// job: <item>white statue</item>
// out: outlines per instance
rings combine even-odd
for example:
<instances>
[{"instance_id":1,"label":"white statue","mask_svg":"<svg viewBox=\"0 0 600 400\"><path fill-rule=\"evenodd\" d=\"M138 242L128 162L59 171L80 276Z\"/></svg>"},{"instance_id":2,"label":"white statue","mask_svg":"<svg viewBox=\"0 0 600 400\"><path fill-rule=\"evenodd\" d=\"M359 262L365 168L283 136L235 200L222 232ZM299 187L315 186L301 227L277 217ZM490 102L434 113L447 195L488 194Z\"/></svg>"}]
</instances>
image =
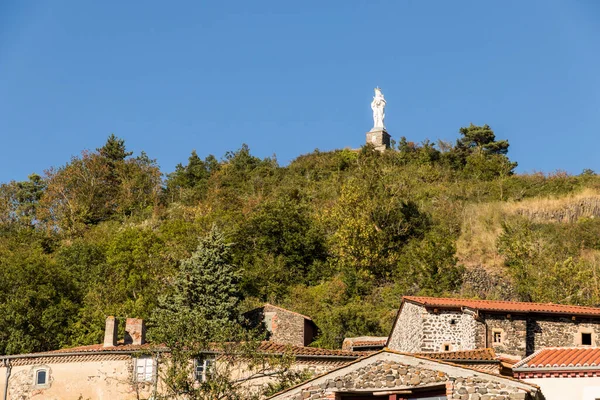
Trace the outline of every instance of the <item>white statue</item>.
<instances>
[{"instance_id":1,"label":"white statue","mask_svg":"<svg viewBox=\"0 0 600 400\"><path fill-rule=\"evenodd\" d=\"M386 103L386 101L379 87L374 89L375 93L371 106L373 113L374 126L372 130L385 130L384 120L385 116L384 110Z\"/></svg>"}]
</instances>

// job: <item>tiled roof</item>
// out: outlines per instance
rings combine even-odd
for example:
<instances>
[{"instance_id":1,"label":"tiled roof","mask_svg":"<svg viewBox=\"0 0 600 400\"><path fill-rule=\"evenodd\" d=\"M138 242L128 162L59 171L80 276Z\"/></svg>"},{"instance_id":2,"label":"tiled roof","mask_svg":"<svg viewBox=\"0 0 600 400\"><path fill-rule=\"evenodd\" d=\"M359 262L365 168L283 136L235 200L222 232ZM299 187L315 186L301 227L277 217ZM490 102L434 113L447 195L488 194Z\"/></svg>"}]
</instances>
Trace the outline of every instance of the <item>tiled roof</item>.
<instances>
[{"instance_id":1,"label":"tiled roof","mask_svg":"<svg viewBox=\"0 0 600 400\"><path fill-rule=\"evenodd\" d=\"M157 345L149 343L146 343L142 345L126 344L120 343L115 346L104 347L103 344L98 344L68 348L66 348L48 352L47 354L66 353L92 353L113 352L117 351L125 353L145 351L155 350L153 351L159 350L166 351L167 347L164 345Z\"/></svg>"},{"instance_id":2,"label":"tiled roof","mask_svg":"<svg viewBox=\"0 0 600 400\"><path fill-rule=\"evenodd\" d=\"M318 348L295 346L280 344L273 342L262 342L258 350L280 354L286 353L296 356L324 356L333 357L356 358L362 357L372 353L372 352L353 351L324 349Z\"/></svg>"},{"instance_id":3,"label":"tiled roof","mask_svg":"<svg viewBox=\"0 0 600 400\"><path fill-rule=\"evenodd\" d=\"M344 349L348 349L358 347L379 347L383 348L388 340L388 337L361 336L363 337L357 337L345 338L342 347Z\"/></svg>"},{"instance_id":4,"label":"tiled roof","mask_svg":"<svg viewBox=\"0 0 600 400\"><path fill-rule=\"evenodd\" d=\"M387 338L385 339L373 341L357 341L352 343L354 347L376 347L385 346L386 342L387 342Z\"/></svg>"},{"instance_id":5,"label":"tiled roof","mask_svg":"<svg viewBox=\"0 0 600 400\"><path fill-rule=\"evenodd\" d=\"M442 298L411 296L404 296L403 300L428 307L451 308L460 308L465 307L477 310L499 312L560 314L565 315L596 316L600 317L600 308L592 307L565 305L550 303L516 302L508 301L476 300L456 298Z\"/></svg>"},{"instance_id":6,"label":"tiled roof","mask_svg":"<svg viewBox=\"0 0 600 400\"><path fill-rule=\"evenodd\" d=\"M437 360L443 360L451 362L478 361L496 362L498 359L493 349L489 348L480 349L459 351L442 352L422 353L415 353L415 355L421 356Z\"/></svg>"},{"instance_id":7,"label":"tiled roof","mask_svg":"<svg viewBox=\"0 0 600 400\"><path fill-rule=\"evenodd\" d=\"M587 347L585 348L545 348L534 353L513 366L514 370L527 369L549 369L572 368L583 368L598 367L600 370L600 348L594 347Z\"/></svg>"},{"instance_id":8,"label":"tiled roof","mask_svg":"<svg viewBox=\"0 0 600 400\"><path fill-rule=\"evenodd\" d=\"M169 351L165 345L156 345L147 343L142 345L120 344L113 346L105 347L101 344L89 345L62 349L48 352L23 355L8 356L5 358L19 358L20 356L53 357L78 353L82 355L93 354L108 354L117 352L126 354L131 353L147 351ZM294 346L265 341L259 345L258 350L266 353L279 354L289 354L294 356L309 357L351 358L354 359L370 354L369 352L324 349L308 347ZM213 351L219 352L215 348Z\"/></svg>"}]
</instances>

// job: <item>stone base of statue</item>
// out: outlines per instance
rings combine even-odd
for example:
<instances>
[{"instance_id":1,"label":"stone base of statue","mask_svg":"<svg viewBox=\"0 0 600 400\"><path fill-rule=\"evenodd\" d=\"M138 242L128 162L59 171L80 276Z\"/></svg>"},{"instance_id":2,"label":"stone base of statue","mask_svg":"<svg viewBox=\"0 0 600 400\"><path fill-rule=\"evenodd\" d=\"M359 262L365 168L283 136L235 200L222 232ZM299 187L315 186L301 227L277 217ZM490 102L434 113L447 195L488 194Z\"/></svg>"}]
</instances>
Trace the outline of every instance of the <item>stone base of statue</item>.
<instances>
[{"instance_id":1,"label":"stone base of statue","mask_svg":"<svg viewBox=\"0 0 600 400\"><path fill-rule=\"evenodd\" d=\"M375 149L382 152L383 151L390 148L390 139L391 137L384 128L379 128L377 127L366 133L366 144L372 144L375 148Z\"/></svg>"}]
</instances>

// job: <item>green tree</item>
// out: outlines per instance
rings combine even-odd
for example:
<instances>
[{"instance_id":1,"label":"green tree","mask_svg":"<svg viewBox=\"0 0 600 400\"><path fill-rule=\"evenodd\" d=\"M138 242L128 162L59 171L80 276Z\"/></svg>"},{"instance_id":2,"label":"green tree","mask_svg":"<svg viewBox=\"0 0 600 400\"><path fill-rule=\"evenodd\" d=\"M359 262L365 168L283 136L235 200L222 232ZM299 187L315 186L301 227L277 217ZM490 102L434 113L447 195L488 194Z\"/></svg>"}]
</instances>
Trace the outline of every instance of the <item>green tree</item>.
<instances>
[{"instance_id":1,"label":"green tree","mask_svg":"<svg viewBox=\"0 0 600 400\"><path fill-rule=\"evenodd\" d=\"M0 312L3 316L0 320L0 354L14 354L54 350L69 342L69 326L76 320L77 314L78 295L72 282L72 276L53 261L38 244L29 243L16 246L12 249L0 249Z\"/></svg>"},{"instance_id":2,"label":"green tree","mask_svg":"<svg viewBox=\"0 0 600 400\"><path fill-rule=\"evenodd\" d=\"M166 398L183 395L190 399L240 399L249 397L241 388L242 380L232 378L232 370L250 370L253 377L264 375L269 371L279 374L283 382L296 383L286 371L290 363L289 357L274 357L260 352L258 348L260 343L252 333L244 331L238 319L238 308L241 295L238 283L240 276L235 266L231 265L231 251L221 232L214 225L207 237L203 238L191 257L182 261L174 281L171 293L161 298L152 318L152 337L157 341L168 345L172 357L164 363L162 371L167 388ZM201 358L207 350L220 354L206 382L195 383L191 360Z\"/></svg>"},{"instance_id":3,"label":"green tree","mask_svg":"<svg viewBox=\"0 0 600 400\"><path fill-rule=\"evenodd\" d=\"M37 212L40 200L45 190L45 183L41 176L35 174L31 174L27 181L17 182L14 181L7 184L0 185L0 224L9 224L20 227L33 227L37 222Z\"/></svg>"},{"instance_id":4,"label":"green tree","mask_svg":"<svg viewBox=\"0 0 600 400\"><path fill-rule=\"evenodd\" d=\"M497 141L494 133L489 125L477 126L471 123L468 127L462 127L458 130L462 136L457 142L456 147L461 150L470 150L470 152L490 154L498 154L507 155L509 144L507 140L501 140Z\"/></svg>"},{"instance_id":5,"label":"green tree","mask_svg":"<svg viewBox=\"0 0 600 400\"><path fill-rule=\"evenodd\" d=\"M263 201L234 235L235 249L235 258L244 271L244 289L246 293L274 302L282 299L290 285L297 283L317 283L323 275L322 264L327 257L324 236L309 213L309 209L302 199L291 195L283 195L271 201Z\"/></svg>"},{"instance_id":6,"label":"green tree","mask_svg":"<svg viewBox=\"0 0 600 400\"><path fill-rule=\"evenodd\" d=\"M203 161L198 155L194 149L188 159L187 165L177 164L174 172L168 175L166 183L168 195L172 202L181 200L185 203L190 203L195 202L203 198L206 194L209 179L212 174L219 169L219 164L215 157L209 154Z\"/></svg>"},{"instance_id":7,"label":"green tree","mask_svg":"<svg viewBox=\"0 0 600 400\"><path fill-rule=\"evenodd\" d=\"M126 150L125 141L117 137L112 133L108 138L106 142L103 147L97 149L97 152L103 157L114 163L120 162L125 160L125 159L133 154L133 152L129 152Z\"/></svg>"}]
</instances>

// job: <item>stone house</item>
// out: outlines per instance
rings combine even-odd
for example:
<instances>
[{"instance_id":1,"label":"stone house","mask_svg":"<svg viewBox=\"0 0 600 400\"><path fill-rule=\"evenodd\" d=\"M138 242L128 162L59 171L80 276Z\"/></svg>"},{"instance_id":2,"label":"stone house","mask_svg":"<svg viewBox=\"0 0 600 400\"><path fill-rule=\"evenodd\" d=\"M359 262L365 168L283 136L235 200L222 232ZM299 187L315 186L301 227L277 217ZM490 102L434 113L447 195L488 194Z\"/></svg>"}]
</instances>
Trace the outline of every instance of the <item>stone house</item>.
<instances>
[{"instance_id":1,"label":"stone house","mask_svg":"<svg viewBox=\"0 0 600 400\"><path fill-rule=\"evenodd\" d=\"M161 393L163 389L160 370L162 362L169 351L165 346L145 343L145 326L143 320L131 318L127 319L124 340L117 341L118 321L112 317L107 317L104 343L63 349L49 352L4 356L0 356L0 388L0 393L4 393L4 400L39 399L51 400L68 399L149 399L156 393ZM314 374L320 374L344 365L369 353L338 350L332 350L295 346L272 342L262 342L257 350L270 355L291 355L295 358L291 369L301 371L309 371ZM195 379L199 381L206 379L208 369L219 366L219 353L208 351L196 360L191 360L194 364ZM253 379L248 379L245 384L250 391L267 383L270 379L268 374L258 375L241 363L232 370L233 379L245 379L251 375Z\"/></svg>"},{"instance_id":2,"label":"stone house","mask_svg":"<svg viewBox=\"0 0 600 400\"><path fill-rule=\"evenodd\" d=\"M271 400L301 400L305 399L318 400L444 400L449 399L472 400L539 400L543 398L539 388L535 385L489 372L485 372L425 357L386 350L382 350L343 366L270 397Z\"/></svg>"},{"instance_id":3,"label":"stone house","mask_svg":"<svg viewBox=\"0 0 600 400\"><path fill-rule=\"evenodd\" d=\"M546 347L576 347L595 346L600 334L600 308L537 303L404 296L387 344L388 349L412 353L468 350L492 347L498 354L522 358Z\"/></svg>"},{"instance_id":4,"label":"stone house","mask_svg":"<svg viewBox=\"0 0 600 400\"><path fill-rule=\"evenodd\" d=\"M267 336L267 340L283 344L287 344L297 346L307 346L313 342L318 332L318 328L310 317L279 307L269 304L265 305L244 314L250 328L256 328L261 327L266 330Z\"/></svg>"},{"instance_id":5,"label":"stone house","mask_svg":"<svg viewBox=\"0 0 600 400\"><path fill-rule=\"evenodd\" d=\"M595 400L600 398L600 347L587 347L585 348L548 348L537 351L513 366L513 373L516 378L538 385L544 393L546 400L562 400L566 399L579 400Z\"/></svg>"}]
</instances>

